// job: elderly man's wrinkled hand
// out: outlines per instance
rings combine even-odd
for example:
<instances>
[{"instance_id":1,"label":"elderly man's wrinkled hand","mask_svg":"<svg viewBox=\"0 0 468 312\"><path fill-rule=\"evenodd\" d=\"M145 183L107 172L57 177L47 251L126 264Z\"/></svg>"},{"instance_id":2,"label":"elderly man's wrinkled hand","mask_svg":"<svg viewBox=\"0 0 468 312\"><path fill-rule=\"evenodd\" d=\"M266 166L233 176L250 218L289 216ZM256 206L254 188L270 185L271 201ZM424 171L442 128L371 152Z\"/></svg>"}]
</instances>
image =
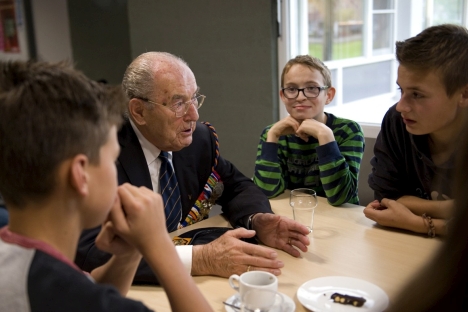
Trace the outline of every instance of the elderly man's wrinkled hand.
<instances>
[{"instance_id":1,"label":"elderly man's wrinkled hand","mask_svg":"<svg viewBox=\"0 0 468 312\"><path fill-rule=\"evenodd\" d=\"M217 239L210 243L205 245L198 245L193 247L192 275L214 275L224 277L228 277L233 274L241 274L247 271L256 270L266 271L276 275L281 275L281 269L284 265L282 261L277 260L277 252L266 247L252 244L242 241L241 238L249 238L255 236L255 231L247 230L243 228L228 231Z\"/></svg>"},{"instance_id":2,"label":"elderly man's wrinkled hand","mask_svg":"<svg viewBox=\"0 0 468 312\"><path fill-rule=\"evenodd\" d=\"M307 235L309 234L309 229L305 226L289 218L269 213L257 213L252 220L253 227L257 233L257 236L261 242L268 246L282 250L293 256L298 257L301 255L299 250L306 252L310 241Z\"/></svg>"}]
</instances>

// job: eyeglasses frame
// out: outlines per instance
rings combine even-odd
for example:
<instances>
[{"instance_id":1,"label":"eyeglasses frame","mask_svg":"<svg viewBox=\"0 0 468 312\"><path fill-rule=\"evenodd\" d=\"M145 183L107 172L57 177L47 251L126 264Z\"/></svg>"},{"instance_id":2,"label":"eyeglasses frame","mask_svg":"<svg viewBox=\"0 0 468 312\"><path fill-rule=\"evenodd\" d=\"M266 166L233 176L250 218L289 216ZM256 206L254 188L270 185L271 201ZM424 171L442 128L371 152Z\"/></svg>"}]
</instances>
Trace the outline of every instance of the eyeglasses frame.
<instances>
[{"instance_id":1,"label":"eyeglasses frame","mask_svg":"<svg viewBox=\"0 0 468 312\"><path fill-rule=\"evenodd\" d=\"M191 104L194 105L194 100L197 100L197 102L198 106L194 106L198 111L203 104L206 97L207 96L199 94L193 98L191 100L181 103L185 105L185 109L183 114L179 116L178 115L177 113L172 107L165 103L163 104L152 101L146 98L138 97L136 97L136 98L151 104L158 105L165 107L175 113L175 116L178 118L185 116L189 109ZM202 101L199 101L200 97Z\"/></svg>"},{"instance_id":2,"label":"eyeglasses frame","mask_svg":"<svg viewBox=\"0 0 468 312\"><path fill-rule=\"evenodd\" d=\"M326 90L330 88L329 86L324 86L316 87L318 86L314 86L312 87L298 88L294 88L297 89L297 94L295 97L291 98L287 97L285 91L283 90L290 88L292 87L290 87L281 89L285 98L290 99L296 99L299 95L301 91L305 97L309 99L312 98L317 98L320 94L320 92ZM319 90L318 94L316 96L312 97L307 96L305 93L305 89L307 89L308 88L318 88Z\"/></svg>"}]
</instances>

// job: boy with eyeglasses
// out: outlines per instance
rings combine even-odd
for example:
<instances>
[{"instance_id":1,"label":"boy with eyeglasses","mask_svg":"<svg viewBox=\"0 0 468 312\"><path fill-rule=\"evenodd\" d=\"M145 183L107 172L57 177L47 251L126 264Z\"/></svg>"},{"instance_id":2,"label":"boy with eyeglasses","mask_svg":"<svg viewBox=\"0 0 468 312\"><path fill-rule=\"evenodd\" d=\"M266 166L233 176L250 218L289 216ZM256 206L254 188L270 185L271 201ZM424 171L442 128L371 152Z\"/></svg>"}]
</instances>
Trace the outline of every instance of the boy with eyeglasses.
<instances>
[{"instance_id":1,"label":"boy with eyeglasses","mask_svg":"<svg viewBox=\"0 0 468 312\"><path fill-rule=\"evenodd\" d=\"M330 70L318 59L305 54L292 59L285 65L281 77L281 85L280 96L289 115L276 123L265 128L261 134L253 180L263 191L270 198L277 196L285 190L305 187L314 189L319 196L326 196L330 204L336 206L346 203L359 204L358 191L358 175L364 149L364 137L361 127L353 121L337 117L324 111L324 107L334 99L335 89L332 85Z\"/></svg>"}]
</instances>

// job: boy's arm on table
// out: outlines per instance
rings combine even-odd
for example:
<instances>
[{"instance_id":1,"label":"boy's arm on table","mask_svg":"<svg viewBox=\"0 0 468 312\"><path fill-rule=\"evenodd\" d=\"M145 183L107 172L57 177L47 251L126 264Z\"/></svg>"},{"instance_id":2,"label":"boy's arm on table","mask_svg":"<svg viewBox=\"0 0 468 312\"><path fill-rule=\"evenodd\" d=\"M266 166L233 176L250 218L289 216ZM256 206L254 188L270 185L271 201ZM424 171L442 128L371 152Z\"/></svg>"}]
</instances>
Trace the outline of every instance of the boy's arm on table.
<instances>
[{"instance_id":1,"label":"boy's arm on table","mask_svg":"<svg viewBox=\"0 0 468 312\"><path fill-rule=\"evenodd\" d=\"M433 218L444 219L450 219L452 215L454 206L454 202L452 199L442 200L432 200L424 199L414 196L409 196L405 195L396 200L398 202L404 205L409 209L415 214L420 216L425 213Z\"/></svg>"},{"instance_id":2,"label":"boy's arm on table","mask_svg":"<svg viewBox=\"0 0 468 312\"><path fill-rule=\"evenodd\" d=\"M166 229L163 204L161 196L144 187L138 188L129 184L124 184L119 187L119 194L122 205L119 209L114 209L110 217L115 233L134 246L143 256L158 278L166 293L173 311L213 311L203 296L182 263L168 234Z\"/></svg>"},{"instance_id":3,"label":"boy's arm on table","mask_svg":"<svg viewBox=\"0 0 468 312\"><path fill-rule=\"evenodd\" d=\"M108 262L90 272L91 275L97 283L106 284L110 284L116 287L123 297L126 295L131 285L137 269L142 257L140 253L136 248L129 244L117 235L113 229L113 225L111 221L107 221L102 227L101 230L96 239L96 245L99 249L107 252L113 255ZM119 209L120 203L116 202L116 209ZM114 213L114 208L110 214Z\"/></svg>"},{"instance_id":4,"label":"boy's arm on table","mask_svg":"<svg viewBox=\"0 0 468 312\"><path fill-rule=\"evenodd\" d=\"M381 202L376 200L367 205L367 207L363 211L366 217L376 222L380 225L385 226L399 228L419 233L430 233L430 228L429 221L421 216L415 214L408 208L404 205L394 200L384 198ZM446 235L446 221L442 219L432 218L432 223L434 227L435 234L440 235Z\"/></svg>"}]
</instances>

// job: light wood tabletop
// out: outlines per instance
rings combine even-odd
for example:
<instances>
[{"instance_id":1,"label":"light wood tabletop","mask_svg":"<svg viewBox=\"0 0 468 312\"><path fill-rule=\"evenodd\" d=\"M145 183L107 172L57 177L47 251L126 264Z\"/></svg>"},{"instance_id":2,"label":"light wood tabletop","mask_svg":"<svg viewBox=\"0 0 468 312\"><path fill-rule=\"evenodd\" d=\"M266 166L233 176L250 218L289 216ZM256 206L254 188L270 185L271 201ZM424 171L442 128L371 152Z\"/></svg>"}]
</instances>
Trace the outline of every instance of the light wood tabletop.
<instances>
[{"instance_id":1,"label":"light wood tabletop","mask_svg":"<svg viewBox=\"0 0 468 312\"><path fill-rule=\"evenodd\" d=\"M309 311L298 301L296 293L299 287L304 283L312 279L329 276L344 276L358 278L377 285L386 292L391 302L406 283L431 257L441 244L441 240L437 238L431 239L424 236L377 226L374 222L366 218L362 212L364 207L348 204L338 207L334 207L328 204L325 198L319 198L314 218L313 232L310 236L311 242L308 252L302 254L302 258L295 258L284 252L278 250L278 258L285 263L282 273L278 278L278 291L292 298L296 306L296 311ZM230 286L226 278L207 276L193 277L196 283L215 311L226 311L223 302L236 293ZM132 286L128 297L141 301L149 307L158 311L170 311L169 303L162 288L150 286ZM289 205L289 191L276 198L270 200L273 211L277 214L292 218L292 209ZM170 233L174 236L198 227L221 226L229 226L227 221L219 215L186 228Z\"/></svg>"}]
</instances>

